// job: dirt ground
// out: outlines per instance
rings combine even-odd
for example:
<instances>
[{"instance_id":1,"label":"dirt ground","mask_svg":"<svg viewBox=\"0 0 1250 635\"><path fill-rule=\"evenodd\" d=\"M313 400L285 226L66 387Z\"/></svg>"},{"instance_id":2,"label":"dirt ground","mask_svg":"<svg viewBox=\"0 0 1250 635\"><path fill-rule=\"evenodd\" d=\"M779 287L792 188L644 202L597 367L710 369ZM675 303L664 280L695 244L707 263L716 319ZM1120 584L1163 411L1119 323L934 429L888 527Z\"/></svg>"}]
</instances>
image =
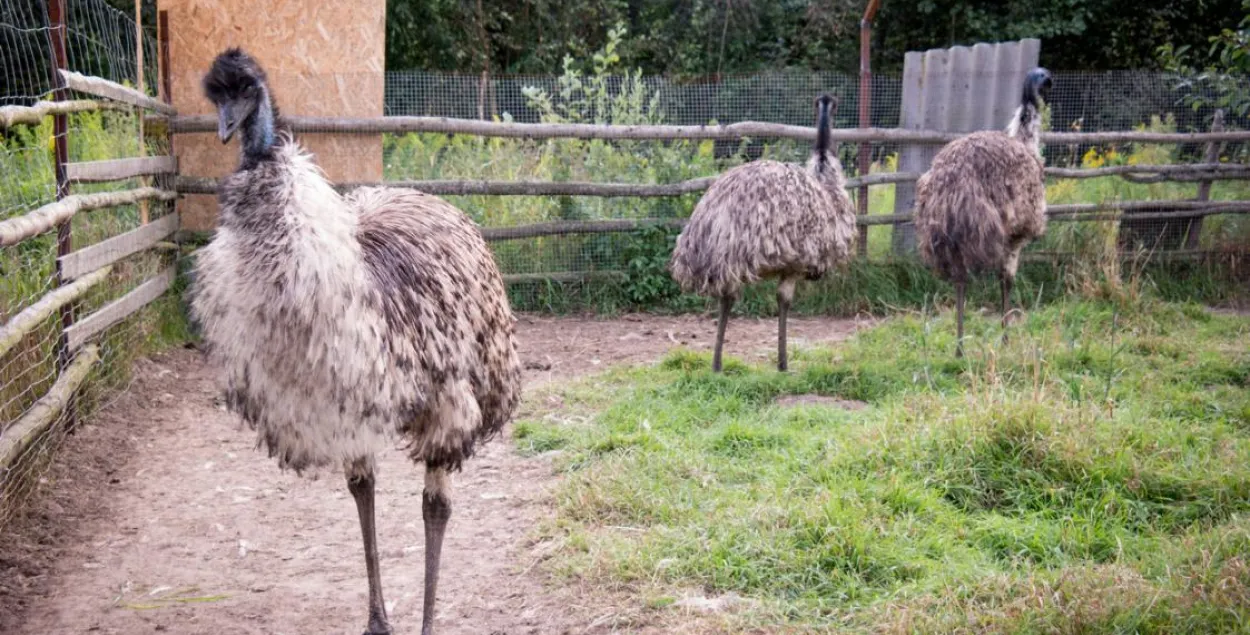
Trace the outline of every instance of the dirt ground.
<instances>
[{"instance_id":1,"label":"dirt ground","mask_svg":"<svg viewBox=\"0 0 1250 635\"><path fill-rule=\"evenodd\" d=\"M255 633L260 634L361 633L365 622L366 586L355 507L339 474L313 480L283 473L254 446L254 436L218 405L212 375L197 352L179 349L139 363L131 390L70 438L51 469L43 495L0 542L0 633ZM543 573L544 546L528 542L535 522L550 513L550 491L557 481L548 459L518 457L506 435L482 449L457 478L439 588L438 629L441 633L573 633L662 630L656 625L624 621L603 595L555 584ZM706 316L626 316L617 320L522 316L519 333L527 391L546 383L593 374L615 365L651 363L675 346L710 349L716 321ZM382 574L393 627L400 633L416 632L420 624L424 540L421 518L421 473L398 451L379 458L378 508ZM775 349L775 320L736 319L730 324L726 353L759 362ZM855 321L799 318L790 320L790 346L845 339L856 327Z\"/></svg>"}]
</instances>

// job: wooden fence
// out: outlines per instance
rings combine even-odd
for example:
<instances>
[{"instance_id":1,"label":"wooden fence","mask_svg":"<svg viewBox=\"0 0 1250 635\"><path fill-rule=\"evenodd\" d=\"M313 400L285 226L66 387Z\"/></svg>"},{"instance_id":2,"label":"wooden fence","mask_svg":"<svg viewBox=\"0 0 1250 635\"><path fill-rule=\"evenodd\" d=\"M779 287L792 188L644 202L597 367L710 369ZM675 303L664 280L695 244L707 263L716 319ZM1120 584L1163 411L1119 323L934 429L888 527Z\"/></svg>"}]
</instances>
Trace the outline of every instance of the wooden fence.
<instances>
[{"instance_id":1,"label":"wooden fence","mask_svg":"<svg viewBox=\"0 0 1250 635\"><path fill-rule=\"evenodd\" d=\"M1085 179L1115 176L1134 183L1191 182L1200 184L1200 196L1195 200L1110 201L1096 204L1050 205L1047 211L1054 222L1133 220L1138 221L1190 220L1196 223L1209 214L1250 214L1250 202L1208 201L1211 183L1222 180L1250 180L1250 165L1218 163L1218 144L1250 141L1250 131L1225 131L1217 124L1210 133L1117 132L1043 133L1042 139L1045 144L1066 145L1123 143L1206 144L1206 160L1198 164L1124 165L1090 168L1045 168L1047 176L1058 179ZM330 132L342 134L365 134L418 132L532 139L572 138L576 139L639 140L778 138L808 141L814 139L814 128L759 122L706 126L552 124L509 123L429 117L388 117L369 119L311 117L284 117L283 122L295 132ZM716 177L705 177L664 184L551 181L428 180L336 184L341 191L357 187L379 185L416 189L435 195L639 197L673 197L700 193L710 187ZM633 231L652 225L680 227L684 221L671 219L569 221L482 230L488 240L495 241L565 234L592 234ZM833 130L832 140L843 143L943 144L963 134L923 130L864 128ZM917 172L867 174L847 179L848 189L913 182L921 176ZM212 116L178 116L168 123L176 135L216 131ZM218 186L213 179L178 176L175 188L180 194L213 194ZM859 226L908 224L910 213L858 216Z\"/></svg>"},{"instance_id":2,"label":"wooden fence","mask_svg":"<svg viewBox=\"0 0 1250 635\"><path fill-rule=\"evenodd\" d=\"M56 200L0 222L0 248L8 248L51 231L57 233L56 287L0 324L0 356L10 354L52 317L60 314L60 332L56 344L57 376L47 391L0 431L0 494L0 512L13 509L17 504L14 483L31 475L22 473L18 463L53 432L65 432L75 421L75 398L102 357L99 345L94 342L101 334L161 296L174 282L176 271L172 265L91 314L79 317L76 305L90 292L108 282L122 260L162 246L180 227L176 212L151 221L142 213L140 227L75 251L72 244L71 223L75 217L97 210L137 204L143 208L149 201L174 201L177 192L146 186L121 191L75 194L70 191L74 183L112 182L163 174L174 175L178 165L173 156L138 157L88 162L67 161L68 114L109 110L133 111L141 123L145 111L166 119L176 114L171 106L134 89L97 77L88 77L65 70L64 29L59 2L51 2L50 11L54 74L57 86L51 98L26 107L8 106L0 109L0 129L18 125L38 125L47 117L54 117ZM68 99L71 90L99 99ZM6 515L0 513L1 526Z\"/></svg>"}]
</instances>

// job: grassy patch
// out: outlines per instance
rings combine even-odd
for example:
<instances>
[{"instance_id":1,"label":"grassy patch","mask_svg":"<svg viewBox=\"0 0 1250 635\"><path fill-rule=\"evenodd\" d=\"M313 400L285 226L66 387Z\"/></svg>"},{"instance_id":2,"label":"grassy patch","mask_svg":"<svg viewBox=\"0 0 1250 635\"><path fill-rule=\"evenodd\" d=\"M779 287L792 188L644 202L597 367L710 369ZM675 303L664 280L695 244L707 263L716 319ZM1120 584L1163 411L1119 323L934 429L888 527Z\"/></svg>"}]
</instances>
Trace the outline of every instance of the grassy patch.
<instances>
[{"instance_id":1,"label":"grassy patch","mask_svg":"<svg viewBox=\"0 0 1250 635\"><path fill-rule=\"evenodd\" d=\"M541 530L564 546L548 567L579 582L635 590L638 598L669 597L694 587L709 595L736 593L750 598L729 616L734 627L779 626L925 632L1242 632L1250 622L1250 435L1250 355L1245 347L1250 325L1244 318L1211 315L1198 306L1145 301L1062 301L1029 312L1004 346L996 315L973 315L968 359L954 360L952 317L920 313L892 318L835 350L801 349L788 375L730 360L725 374L711 374L707 355L677 351L653 368L619 371L559 390L558 406L537 409L517 426L517 443L528 452L560 450L558 515ZM844 410L834 402L778 406L778 396L814 394L867 402L863 410ZM640 598L645 611L669 610Z\"/></svg>"}]
</instances>

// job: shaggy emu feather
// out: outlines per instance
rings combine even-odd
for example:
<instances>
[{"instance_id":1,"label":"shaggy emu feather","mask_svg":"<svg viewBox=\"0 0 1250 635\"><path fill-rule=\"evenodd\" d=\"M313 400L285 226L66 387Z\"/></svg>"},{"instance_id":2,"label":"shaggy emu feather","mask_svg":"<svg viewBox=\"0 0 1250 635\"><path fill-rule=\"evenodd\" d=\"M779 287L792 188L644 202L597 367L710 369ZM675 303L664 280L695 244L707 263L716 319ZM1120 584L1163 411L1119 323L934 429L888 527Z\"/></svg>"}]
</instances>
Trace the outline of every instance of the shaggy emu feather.
<instances>
[{"instance_id":1,"label":"shaggy emu feather","mask_svg":"<svg viewBox=\"0 0 1250 635\"><path fill-rule=\"evenodd\" d=\"M778 369L787 370L786 339L786 319L798 279L817 279L852 256L855 237L855 213L847 192L840 162L830 146L830 119L837 103L827 94L817 100L817 141L805 167L764 160L737 166L719 177L700 200L676 244L670 266L673 276L685 291L720 298L720 312L713 364L715 372L722 369L722 349L729 313L743 286L763 278L778 278L779 333L778 338Z\"/></svg>"},{"instance_id":2,"label":"shaggy emu feather","mask_svg":"<svg viewBox=\"0 0 1250 635\"><path fill-rule=\"evenodd\" d=\"M426 463L423 512L427 543L423 633L432 633L442 539L450 513L449 475L512 416L520 395L520 368L514 338L514 323L500 273L477 228L463 213L439 198L407 190L364 187L343 198L328 184L310 156L281 128L262 68L244 52L233 48L219 55L203 81L206 95L218 108L220 137L224 143L241 130L243 155L238 170L222 181L217 236L199 255L191 311L201 326L210 359L224 370L228 406L258 432L259 442L285 468L344 467L361 522L369 587L369 634L390 633L381 586L374 522L374 455L404 441L413 460Z\"/></svg>"},{"instance_id":3,"label":"shaggy emu feather","mask_svg":"<svg viewBox=\"0 0 1250 635\"><path fill-rule=\"evenodd\" d=\"M1032 240L1043 235L1046 229L1044 171L1039 149L1040 109L1053 83L1047 70L1038 68L1026 75L1021 106L1016 110L1006 131L983 131L970 134L948 144L936 155L929 170L917 181L915 219L919 251L923 260L957 288L957 356L962 356L965 290L969 275L994 271L1001 279L1003 326L1007 325L1009 298L1022 250Z\"/></svg>"}]
</instances>

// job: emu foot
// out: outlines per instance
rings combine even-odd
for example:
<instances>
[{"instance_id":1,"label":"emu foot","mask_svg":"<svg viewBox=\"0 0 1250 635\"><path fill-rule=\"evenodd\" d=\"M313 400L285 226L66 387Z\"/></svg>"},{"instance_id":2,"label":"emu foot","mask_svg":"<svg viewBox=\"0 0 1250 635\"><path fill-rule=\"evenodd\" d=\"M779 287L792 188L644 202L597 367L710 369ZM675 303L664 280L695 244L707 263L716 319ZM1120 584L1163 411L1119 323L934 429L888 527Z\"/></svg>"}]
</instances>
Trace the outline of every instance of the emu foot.
<instances>
[{"instance_id":1,"label":"emu foot","mask_svg":"<svg viewBox=\"0 0 1250 635\"><path fill-rule=\"evenodd\" d=\"M370 618L366 630L362 635L393 635L393 630L387 618L380 614L380 611L370 610Z\"/></svg>"}]
</instances>

